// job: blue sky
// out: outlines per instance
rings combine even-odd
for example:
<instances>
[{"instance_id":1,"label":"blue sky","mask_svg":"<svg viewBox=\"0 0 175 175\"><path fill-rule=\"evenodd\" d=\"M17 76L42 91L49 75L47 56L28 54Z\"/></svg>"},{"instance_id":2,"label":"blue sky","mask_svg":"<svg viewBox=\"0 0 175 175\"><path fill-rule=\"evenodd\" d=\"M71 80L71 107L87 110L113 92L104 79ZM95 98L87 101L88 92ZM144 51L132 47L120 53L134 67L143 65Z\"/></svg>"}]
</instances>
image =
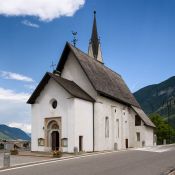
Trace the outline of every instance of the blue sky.
<instances>
[{"instance_id":1,"label":"blue sky","mask_svg":"<svg viewBox=\"0 0 175 175\"><path fill-rule=\"evenodd\" d=\"M11 0L3 0L0 3L0 92L0 106L1 123L5 123L14 126L18 126L28 131L30 123L30 108L24 102L26 98L30 95L34 88L44 75L46 71L52 71L50 66L53 61L56 65L66 42L67 41L71 42L72 38L71 30L78 31L78 41L77 46L87 53L88 44L90 37L92 28L93 12L94 8L97 12L97 20L98 32L101 39L103 58L106 65L115 71L122 75L122 76L131 90L133 92L143 87L151 84L158 83L170 77L175 75L175 71L174 67L175 63L175 21L175 0L169 0L100 0L80 0L74 1L74 5L69 8L66 6L59 7L46 5L49 11L43 15L37 11L36 4L33 3L32 11L24 5L25 1L18 9L14 4L14 9L5 8L13 4ZM14 98L4 99L3 94ZM20 14L20 8L23 8L23 14ZM70 5L74 0L69 0ZM19 76L14 76L14 73L19 74ZM4 6L3 1L8 4ZM19 0L13 0L14 3ZM61 0L53 0L56 2ZM60 13L57 13L58 9Z\"/></svg>"}]
</instances>

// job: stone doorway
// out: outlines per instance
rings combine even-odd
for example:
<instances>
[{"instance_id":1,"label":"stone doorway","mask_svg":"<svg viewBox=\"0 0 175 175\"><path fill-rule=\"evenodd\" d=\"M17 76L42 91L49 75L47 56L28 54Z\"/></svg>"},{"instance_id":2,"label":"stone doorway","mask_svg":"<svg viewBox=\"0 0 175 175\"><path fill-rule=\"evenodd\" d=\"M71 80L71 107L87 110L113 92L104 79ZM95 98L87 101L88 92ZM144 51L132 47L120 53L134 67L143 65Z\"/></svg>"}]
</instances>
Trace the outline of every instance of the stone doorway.
<instances>
[{"instance_id":1,"label":"stone doorway","mask_svg":"<svg viewBox=\"0 0 175 175\"><path fill-rule=\"evenodd\" d=\"M51 134L52 146L52 150L59 150L60 145L59 141L60 140L59 136L60 138L59 133L58 131L53 131Z\"/></svg>"},{"instance_id":2,"label":"stone doorway","mask_svg":"<svg viewBox=\"0 0 175 175\"><path fill-rule=\"evenodd\" d=\"M60 150L61 148L61 117L54 117L50 118L45 118L45 135L46 143L45 145L48 151L56 150Z\"/></svg>"}]
</instances>

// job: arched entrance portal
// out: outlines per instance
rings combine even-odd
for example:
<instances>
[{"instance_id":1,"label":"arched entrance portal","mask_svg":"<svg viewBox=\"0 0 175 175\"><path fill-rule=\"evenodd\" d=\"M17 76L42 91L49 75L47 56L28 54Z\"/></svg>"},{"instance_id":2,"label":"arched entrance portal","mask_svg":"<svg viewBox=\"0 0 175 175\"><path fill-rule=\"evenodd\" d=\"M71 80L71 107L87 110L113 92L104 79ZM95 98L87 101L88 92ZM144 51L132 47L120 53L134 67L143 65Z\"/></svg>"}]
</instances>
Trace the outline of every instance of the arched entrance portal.
<instances>
[{"instance_id":1,"label":"arched entrance portal","mask_svg":"<svg viewBox=\"0 0 175 175\"><path fill-rule=\"evenodd\" d=\"M59 132L58 131L53 131L51 134L52 143L51 141L52 144L52 150L59 150L59 140L60 140L59 136Z\"/></svg>"},{"instance_id":2,"label":"arched entrance portal","mask_svg":"<svg viewBox=\"0 0 175 175\"><path fill-rule=\"evenodd\" d=\"M59 118L59 120L56 118L52 119L54 118L49 118L46 124L47 128L46 133L46 139L47 139L46 143L49 148L50 151L60 150L61 144L61 127L60 129L61 124L60 124L61 122Z\"/></svg>"}]
</instances>

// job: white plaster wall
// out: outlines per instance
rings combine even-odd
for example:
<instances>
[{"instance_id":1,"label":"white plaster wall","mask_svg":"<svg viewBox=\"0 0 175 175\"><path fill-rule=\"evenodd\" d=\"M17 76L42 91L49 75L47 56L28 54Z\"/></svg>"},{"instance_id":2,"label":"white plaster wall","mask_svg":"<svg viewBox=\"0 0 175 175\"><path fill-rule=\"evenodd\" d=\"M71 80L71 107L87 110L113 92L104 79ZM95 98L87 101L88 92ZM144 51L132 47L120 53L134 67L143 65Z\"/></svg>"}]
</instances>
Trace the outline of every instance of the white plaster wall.
<instances>
[{"instance_id":1,"label":"white plaster wall","mask_svg":"<svg viewBox=\"0 0 175 175\"><path fill-rule=\"evenodd\" d=\"M93 151L93 104L94 103L83 100L75 98L74 100L74 104L75 120L75 145L79 150L79 136L83 136L83 151Z\"/></svg>"},{"instance_id":2,"label":"white plaster wall","mask_svg":"<svg viewBox=\"0 0 175 175\"><path fill-rule=\"evenodd\" d=\"M75 109L74 98L72 98L71 101L72 101L72 105L68 106L69 110L68 111L68 118L67 123L68 123L67 127L68 137L68 146L67 151L65 148L64 151L65 153L66 151L71 153L72 152L74 151L75 141Z\"/></svg>"},{"instance_id":3,"label":"white plaster wall","mask_svg":"<svg viewBox=\"0 0 175 175\"><path fill-rule=\"evenodd\" d=\"M113 125L112 123L113 127L112 132L113 132L112 141L113 139L112 144L117 143L117 149L121 149L122 147L122 139L121 139L123 134L122 129L122 109L120 105L118 104L115 106L113 106L111 107L112 111L112 121ZM117 123L116 119L117 121L118 120L119 127L118 129Z\"/></svg>"},{"instance_id":4,"label":"white plaster wall","mask_svg":"<svg viewBox=\"0 0 175 175\"><path fill-rule=\"evenodd\" d=\"M144 125L143 121L141 122L141 126L135 126L135 114L136 116L135 110L134 112L132 108L127 107L127 106L106 98L104 97L98 96L97 101L94 106L95 108L94 112L95 112L95 144L95 149L96 151L109 150L113 150L114 148L114 143L117 143L118 149L126 149L126 141L124 140L128 139L128 147L142 147L142 141L145 141L145 146L152 146L153 144L153 129ZM105 138L105 116L109 117L109 138ZM117 126L116 119L120 120L119 121L119 137L117 137ZM140 132L140 142L137 141L136 132Z\"/></svg>"},{"instance_id":5,"label":"white plaster wall","mask_svg":"<svg viewBox=\"0 0 175 175\"><path fill-rule=\"evenodd\" d=\"M154 131L152 127L145 126L145 135L144 133L145 141L145 146L153 146L154 145L153 141L154 143Z\"/></svg>"},{"instance_id":6,"label":"white plaster wall","mask_svg":"<svg viewBox=\"0 0 175 175\"><path fill-rule=\"evenodd\" d=\"M114 148L114 143L117 143L118 147L118 149L125 149L125 139L126 139L130 140L129 135L129 116L128 109L126 106L119 103L111 100L104 97L98 96L97 102L95 104L95 111L94 109L95 115L95 149L96 151L109 150L113 150ZM105 117L109 117L109 138L105 138ZM119 139L116 135L117 126L116 123L116 119L119 119Z\"/></svg>"},{"instance_id":7,"label":"white plaster wall","mask_svg":"<svg viewBox=\"0 0 175 175\"><path fill-rule=\"evenodd\" d=\"M135 136L135 140L134 138L135 142L135 147L142 147L142 142L145 141L145 128L143 122L141 122L141 126L135 126L135 133L134 132ZM140 141L137 141L137 134L136 133L139 132L140 134Z\"/></svg>"},{"instance_id":8,"label":"white plaster wall","mask_svg":"<svg viewBox=\"0 0 175 175\"><path fill-rule=\"evenodd\" d=\"M135 147L143 147L142 141L143 143L143 141L145 142L145 146L151 146L155 145L153 143L154 136L154 132L153 128L145 125L144 124L143 120L141 123L141 126L136 126L135 129ZM140 132L140 142L137 141L137 137L136 132Z\"/></svg>"},{"instance_id":9,"label":"white plaster wall","mask_svg":"<svg viewBox=\"0 0 175 175\"><path fill-rule=\"evenodd\" d=\"M130 108L128 112L129 114L128 120L129 124L129 134L128 132L129 136L129 146L130 148L135 147L135 112Z\"/></svg>"},{"instance_id":10,"label":"white plaster wall","mask_svg":"<svg viewBox=\"0 0 175 175\"><path fill-rule=\"evenodd\" d=\"M32 151L45 151L50 149L43 146L38 146L38 138L44 138L44 132L43 128L44 124L44 119L46 118L57 117L61 117L62 124L61 128L62 126L61 138L72 138L74 133L72 132L68 132L68 122L69 118L73 118L74 117L73 106L73 101L69 93L66 91L59 85L53 80L51 79L45 87L38 98L37 97L36 103L32 105ZM58 101L58 105L56 109L52 109L52 108L49 102L54 98ZM64 147L63 151L68 151L68 149Z\"/></svg>"},{"instance_id":11,"label":"white plaster wall","mask_svg":"<svg viewBox=\"0 0 175 175\"><path fill-rule=\"evenodd\" d=\"M38 146L39 131L39 126L38 126L40 122L39 111L39 105L37 104L32 104L31 107L32 114L32 118L31 133L31 150L33 151L37 151L38 149L37 144ZM43 138L43 135L42 136Z\"/></svg>"},{"instance_id":12,"label":"white plaster wall","mask_svg":"<svg viewBox=\"0 0 175 175\"><path fill-rule=\"evenodd\" d=\"M94 98L96 98L97 94L97 92L96 92L91 84L88 79L86 75L82 69L80 65L73 54L72 53L71 51L70 54L69 53L68 58L64 66L64 68L61 75L63 78L68 79L73 81L77 84L91 96Z\"/></svg>"}]
</instances>

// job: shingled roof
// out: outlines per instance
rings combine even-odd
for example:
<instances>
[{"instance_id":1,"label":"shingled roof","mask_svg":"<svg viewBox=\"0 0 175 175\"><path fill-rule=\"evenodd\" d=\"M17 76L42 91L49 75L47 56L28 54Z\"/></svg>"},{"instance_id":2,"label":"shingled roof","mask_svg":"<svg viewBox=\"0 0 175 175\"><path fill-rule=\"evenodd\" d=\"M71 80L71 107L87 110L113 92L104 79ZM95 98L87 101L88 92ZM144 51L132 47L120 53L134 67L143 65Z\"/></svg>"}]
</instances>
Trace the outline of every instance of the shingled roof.
<instances>
[{"instance_id":1,"label":"shingled roof","mask_svg":"<svg viewBox=\"0 0 175 175\"><path fill-rule=\"evenodd\" d=\"M48 82L51 78L57 83L62 86L65 90L73 96L77 98L83 99L84 100L94 102L95 100L91 97L83 90L74 82L63 78L58 75L57 75L50 73L47 72L35 90L27 102L29 104L34 104L35 102L35 101L40 94L43 89Z\"/></svg>"},{"instance_id":2,"label":"shingled roof","mask_svg":"<svg viewBox=\"0 0 175 175\"><path fill-rule=\"evenodd\" d=\"M103 64L88 55L77 48L68 43L67 42L59 62L57 66L57 71L61 72L68 57L69 52L72 51L75 56L75 57L84 71L95 90L100 94L107 97L126 104L135 106L140 108L140 106L120 75L110 69Z\"/></svg>"}]
</instances>

